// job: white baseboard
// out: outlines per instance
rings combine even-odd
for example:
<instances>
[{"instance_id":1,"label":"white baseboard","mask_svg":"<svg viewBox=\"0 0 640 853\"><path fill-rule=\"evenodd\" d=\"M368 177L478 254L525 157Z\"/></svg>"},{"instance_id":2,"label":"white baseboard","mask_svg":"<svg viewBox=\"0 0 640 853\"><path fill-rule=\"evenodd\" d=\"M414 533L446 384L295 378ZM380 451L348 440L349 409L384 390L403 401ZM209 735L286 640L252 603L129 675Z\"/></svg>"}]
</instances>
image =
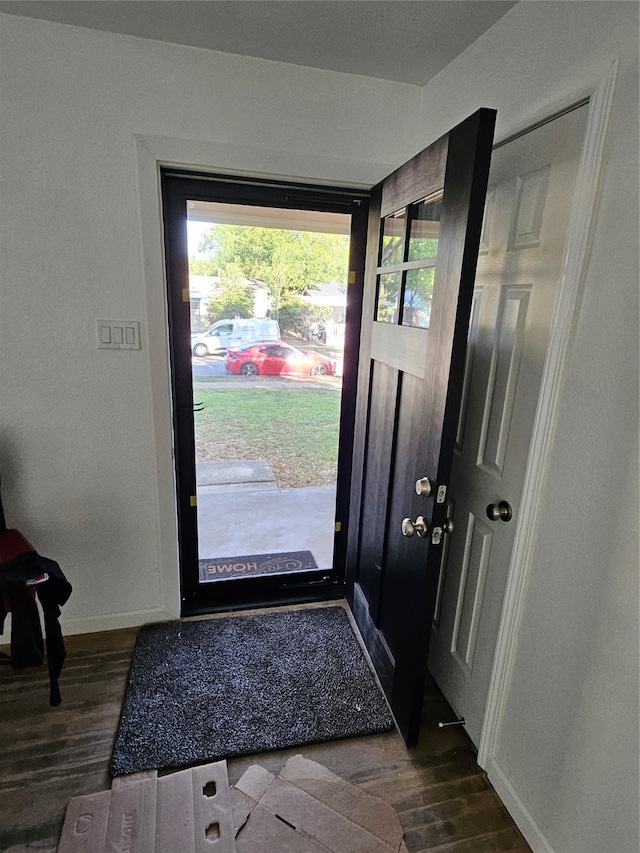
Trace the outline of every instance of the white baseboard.
<instances>
[{"instance_id":1,"label":"white baseboard","mask_svg":"<svg viewBox=\"0 0 640 853\"><path fill-rule=\"evenodd\" d=\"M534 853L556 853L553 849L518 795L505 774L494 759L486 770L489 780L522 834Z\"/></svg>"},{"instance_id":2,"label":"white baseboard","mask_svg":"<svg viewBox=\"0 0 640 853\"><path fill-rule=\"evenodd\" d=\"M68 619L60 618L63 635L68 636L78 634L90 633L136 627L149 623L166 621L176 619L176 616L160 609L145 610Z\"/></svg>"}]
</instances>

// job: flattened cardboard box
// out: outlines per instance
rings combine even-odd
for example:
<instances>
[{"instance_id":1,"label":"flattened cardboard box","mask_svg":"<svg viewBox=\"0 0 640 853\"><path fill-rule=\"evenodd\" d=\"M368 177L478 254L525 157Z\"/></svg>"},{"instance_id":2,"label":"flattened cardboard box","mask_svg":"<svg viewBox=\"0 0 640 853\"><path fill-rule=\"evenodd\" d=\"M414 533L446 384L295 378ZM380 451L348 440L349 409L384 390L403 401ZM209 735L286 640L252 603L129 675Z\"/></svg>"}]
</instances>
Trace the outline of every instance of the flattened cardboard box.
<instances>
[{"instance_id":1,"label":"flattened cardboard box","mask_svg":"<svg viewBox=\"0 0 640 853\"><path fill-rule=\"evenodd\" d=\"M212 853L236 853L226 763L222 761L174 773L158 778L155 771L114 780L111 791L74 798L68 804L57 853Z\"/></svg>"},{"instance_id":2,"label":"flattened cardboard box","mask_svg":"<svg viewBox=\"0 0 640 853\"><path fill-rule=\"evenodd\" d=\"M335 775L322 766L299 755L290 759L279 774L275 776L257 765L251 766L231 790L238 853L329 853L408 853L403 838L403 831L394 808L381 799L366 793Z\"/></svg>"},{"instance_id":3,"label":"flattened cardboard box","mask_svg":"<svg viewBox=\"0 0 640 853\"><path fill-rule=\"evenodd\" d=\"M298 755L289 760L277 777L258 765L252 765L235 786L229 789L226 765L223 761L158 777L154 771L114 780L111 791L75 798L69 802L57 853L237 853L408 853L396 812L390 805L346 782L323 767Z\"/></svg>"}]
</instances>

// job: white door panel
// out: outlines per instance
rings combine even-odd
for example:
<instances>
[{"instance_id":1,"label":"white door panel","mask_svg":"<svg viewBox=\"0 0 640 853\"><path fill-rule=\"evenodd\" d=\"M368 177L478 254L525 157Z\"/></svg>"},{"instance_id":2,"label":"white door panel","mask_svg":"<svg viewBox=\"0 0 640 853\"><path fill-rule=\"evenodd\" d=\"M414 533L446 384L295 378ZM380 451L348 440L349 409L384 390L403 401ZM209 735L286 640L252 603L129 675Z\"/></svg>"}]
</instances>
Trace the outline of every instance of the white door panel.
<instances>
[{"instance_id":1,"label":"white door panel","mask_svg":"<svg viewBox=\"0 0 640 853\"><path fill-rule=\"evenodd\" d=\"M512 416L514 399L520 372L531 286L502 287L500 304L496 321L496 334L492 355L489 381L486 391L477 455L477 465L500 481L502 476Z\"/></svg>"},{"instance_id":2,"label":"white door panel","mask_svg":"<svg viewBox=\"0 0 640 853\"><path fill-rule=\"evenodd\" d=\"M562 274L563 250L586 122L586 105L510 142L493 153L466 360L462 404L449 491L453 527L443 557L429 656L429 669L457 714L466 720L465 726L474 743L479 742L525 472L540 384L555 301ZM513 513L511 522L489 520L487 505L507 501Z\"/></svg>"},{"instance_id":3,"label":"white door panel","mask_svg":"<svg viewBox=\"0 0 640 853\"><path fill-rule=\"evenodd\" d=\"M472 672L483 600L493 536L493 532L486 522L469 513L466 520L464 534L463 559L459 581L456 607L452 632L451 651L458 664L467 676Z\"/></svg>"}]
</instances>

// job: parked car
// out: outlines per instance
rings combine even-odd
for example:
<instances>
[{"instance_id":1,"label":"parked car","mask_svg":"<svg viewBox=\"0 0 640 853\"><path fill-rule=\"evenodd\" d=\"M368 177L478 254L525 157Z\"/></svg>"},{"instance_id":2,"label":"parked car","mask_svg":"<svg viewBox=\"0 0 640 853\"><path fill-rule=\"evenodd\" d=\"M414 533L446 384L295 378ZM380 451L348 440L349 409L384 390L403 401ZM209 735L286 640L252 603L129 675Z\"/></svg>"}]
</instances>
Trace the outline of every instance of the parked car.
<instances>
[{"instance_id":1,"label":"parked car","mask_svg":"<svg viewBox=\"0 0 640 853\"><path fill-rule=\"evenodd\" d=\"M266 342L229 349L226 358L226 370L233 374L248 375L260 375L300 374L314 376L335 375L336 369L336 362L319 353L302 350L294 347L282 341Z\"/></svg>"},{"instance_id":2,"label":"parked car","mask_svg":"<svg viewBox=\"0 0 640 853\"><path fill-rule=\"evenodd\" d=\"M278 322L270 318L262 319L254 319L234 318L236 319L219 320L202 332L191 334L191 348L194 355L202 357L211 354L224 353L230 347L235 347L245 344L263 341L277 341L280 337L280 330Z\"/></svg>"}]
</instances>

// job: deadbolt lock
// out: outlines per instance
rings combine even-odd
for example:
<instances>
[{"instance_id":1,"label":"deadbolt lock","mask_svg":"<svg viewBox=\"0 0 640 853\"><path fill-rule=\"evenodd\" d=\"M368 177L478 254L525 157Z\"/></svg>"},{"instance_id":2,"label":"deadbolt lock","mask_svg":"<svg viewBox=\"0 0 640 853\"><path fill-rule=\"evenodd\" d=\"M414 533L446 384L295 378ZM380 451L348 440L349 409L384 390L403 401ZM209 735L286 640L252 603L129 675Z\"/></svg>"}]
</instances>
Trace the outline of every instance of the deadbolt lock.
<instances>
[{"instance_id":1,"label":"deadbolt lock","mask_svg":"<svg viewBox=\"0 0 640 853\"><path fill-rule=\"evenodd\" d=\"M417 495L427 497L431 495L432 489L432 485L428 477L423 477L415 481L415 490Z\"/></svg>"},{"instance_id":2,"label":"deadbolt lock","mask_svg":"<svg viewBox=\"0 0 640 853\"><path fill-rule=\"evenodd\" d=\"M426 520L423 516L418 516L415 521L415 522L408 518L403 519L402 524L402 534L407 537L410 537L416 534L421 538L426 538L428 534L428 528Z\"/></svg>"}]
</instances>

